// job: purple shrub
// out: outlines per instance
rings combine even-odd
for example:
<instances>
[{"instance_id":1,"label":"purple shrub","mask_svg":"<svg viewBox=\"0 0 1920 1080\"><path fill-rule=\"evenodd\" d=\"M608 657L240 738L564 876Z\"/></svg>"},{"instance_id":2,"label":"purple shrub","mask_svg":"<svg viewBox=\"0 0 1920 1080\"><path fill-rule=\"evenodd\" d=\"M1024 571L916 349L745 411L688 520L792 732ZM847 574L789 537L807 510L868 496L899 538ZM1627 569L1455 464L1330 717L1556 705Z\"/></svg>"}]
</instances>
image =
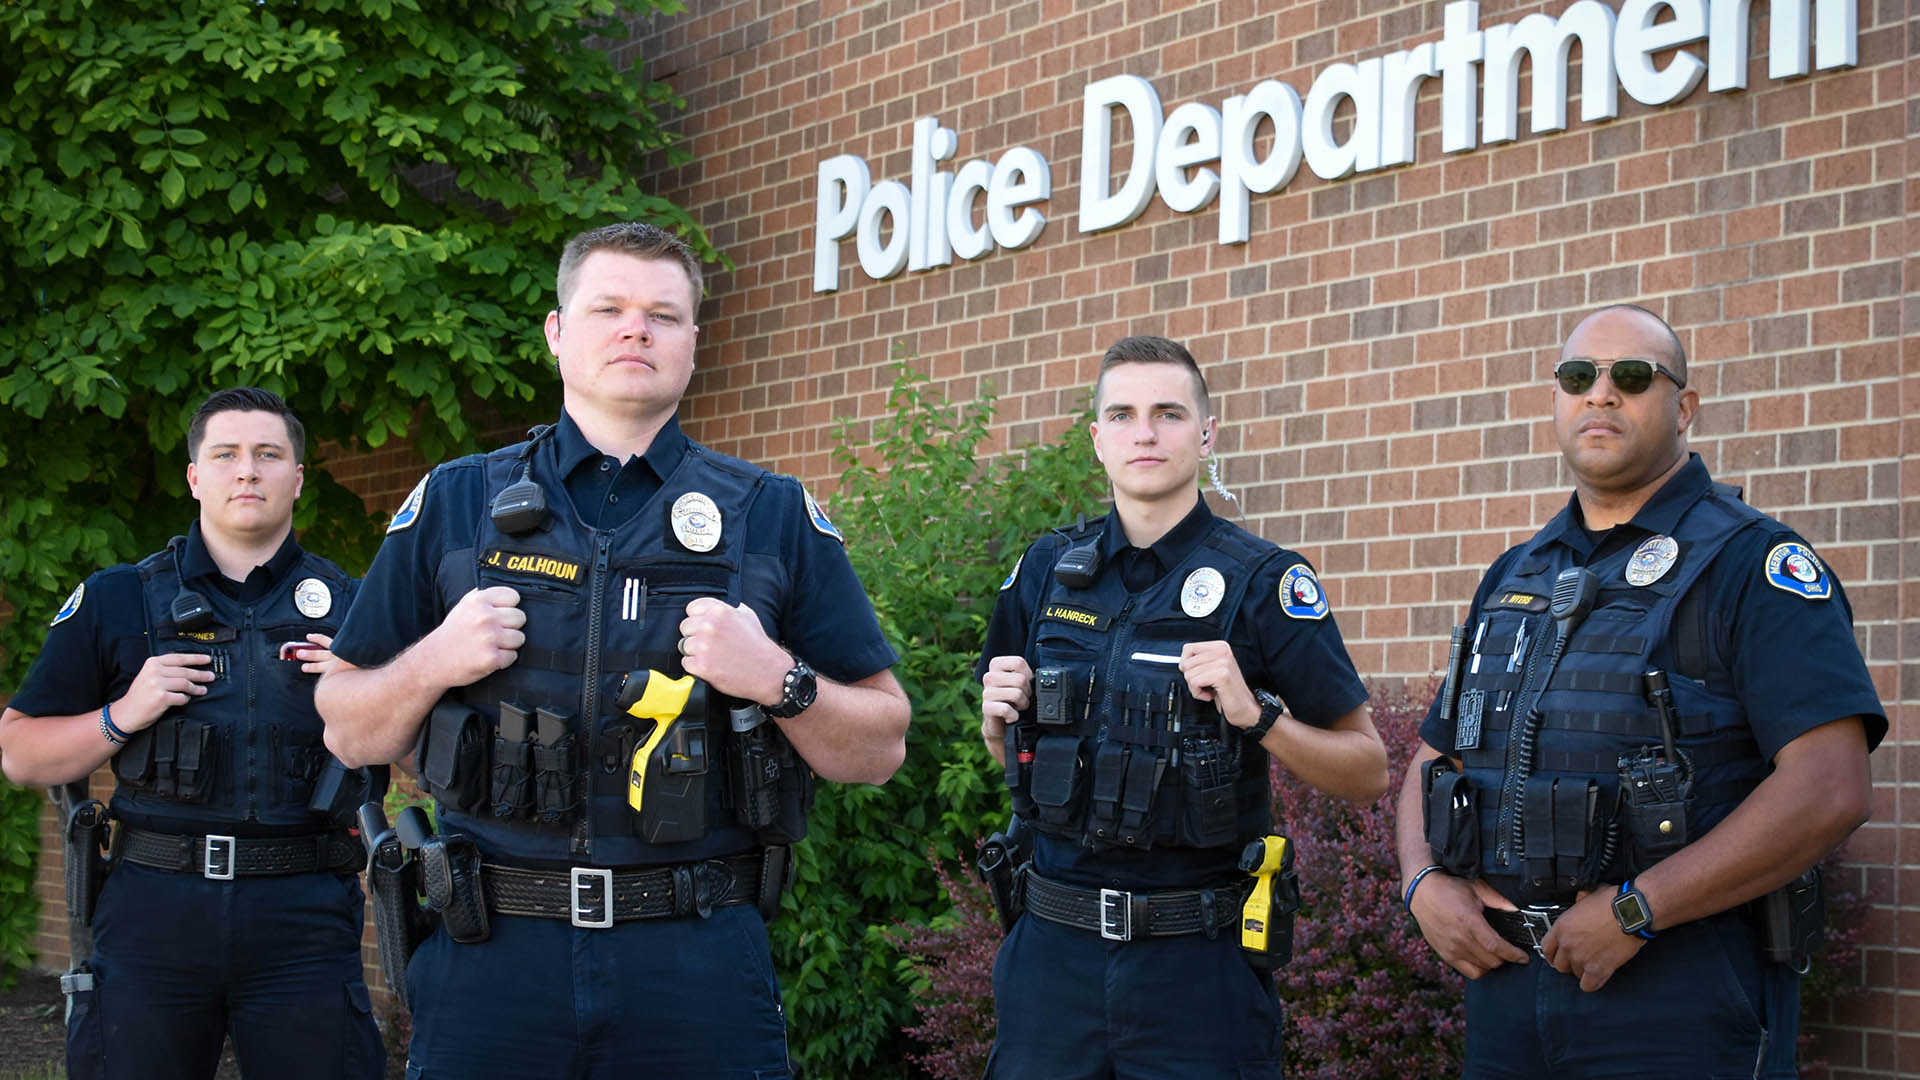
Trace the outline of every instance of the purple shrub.
<instances>
[{"instance_id":1,"label":"purple shrub","mask_svg":"<svg viewBox=\"0 0 1920 1080\"><path fill-rule=\"evenodd\" d=\"M1374 695L1371 715L1387 747L1393 779L1386 797L1360 806L1317 791L1275 766L1276 815L1283 831L1295 838L1303 907L1295 922L1294 960L1277 974L1289 1021L1285 1049L1289 1077L1352 1080L1457 1075L1463 1030L1463 980L1438 958L1401 907L1394 841L1394 806L1407 761L1418 743L1417 727L1428 699L1399 692Z\"/></svg>"},{"instance_id":2,"label":"purple shrub","mask_svg":"<svg viewBox=\"0 0 1920 1080\"><path fill-rule=\"evenodd\" d=\"M902 925L899 930L914 982L919 1023L904 1029L904 1033L927 1050L907 1055L909 1060L937 1080L968 1080L982 1076L994 1034L992 969L1003 934L984 886L973 875L961 872L928 853L943 894L952 899L955 910L930 926Z\"/></svg>"}]
</instances>

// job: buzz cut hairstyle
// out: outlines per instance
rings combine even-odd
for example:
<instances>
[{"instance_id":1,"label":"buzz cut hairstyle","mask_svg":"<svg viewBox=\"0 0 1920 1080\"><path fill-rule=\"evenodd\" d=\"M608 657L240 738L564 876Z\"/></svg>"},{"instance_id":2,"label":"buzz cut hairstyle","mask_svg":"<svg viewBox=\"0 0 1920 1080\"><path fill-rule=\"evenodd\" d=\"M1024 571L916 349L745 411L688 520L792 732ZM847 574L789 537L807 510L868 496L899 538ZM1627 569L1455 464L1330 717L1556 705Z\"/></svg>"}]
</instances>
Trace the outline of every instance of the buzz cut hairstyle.
<instances>
[{"instance_id":1,"label":"buzz cut hairstyle","mask_svg":"<svg viewBox=\"0 0 1920 1080\"><path fill-rule=\"evenodd\" d=\"M556 285L557 307L562 313L571 299L580 265L595 251L611 251L644 260L667 260L677 262L687 275L693 287L693 300L696 308L704 294L703 275L699 259L689 245L677 235L656 225L637 222L624 222L604 226L579 233L570 239L564 247L558 266Z\"/></svg>"},{"instance_id":2,"label":"buzz cut hairstyle","mask_svg":"<svg viewBox=\"0 0 1920 1080\"><path fill-rule=\"evenodd\" d=\"M281 396L267 390L249 386L224 389L211 394L198 409L191 420L187 438L190 461L196 461L211 417L224 412L265 412L277 415L284 421L289 439L292 459L296 464L304 461L305 441L305 427Z\"/></svg>"},{"instance_id":3,"label":"buzz cut hairstyle","mask_svg":"<svg viewBox=\"0 0 1920 1080\"><path fill-rule=\"evenodd\" d=\"M1582 319L1581 323L1609 311L1627 311L1647 316L1659 325L1665 333L1669 352L1668 365L1683 380L1687 378L1687 356L1683 345L1677 334L1668 322L1657 313L1640 305L1629 303L1616 303L1599 308ZM1565 344L1560 353L1565 359Z\"/></svg>"},{"instance_id":4,"label":"buzz cut hairstyle","mask_svg":"<svg viewBox=\"0 0 1920 1080\"><path fill-rule=\"evenodd\" d=\"M1112 345L1104 355L1094 389L1094 401L1097 410L1106 373L1115 367L1127 364L1150 363L1177 365L1186 368L1192 379L1202 422L1213 415L1206 381L1198 365L1186 348L1178 343L1164 337L1141 335L1124 338Z\"/></svg>"}]
</instances>

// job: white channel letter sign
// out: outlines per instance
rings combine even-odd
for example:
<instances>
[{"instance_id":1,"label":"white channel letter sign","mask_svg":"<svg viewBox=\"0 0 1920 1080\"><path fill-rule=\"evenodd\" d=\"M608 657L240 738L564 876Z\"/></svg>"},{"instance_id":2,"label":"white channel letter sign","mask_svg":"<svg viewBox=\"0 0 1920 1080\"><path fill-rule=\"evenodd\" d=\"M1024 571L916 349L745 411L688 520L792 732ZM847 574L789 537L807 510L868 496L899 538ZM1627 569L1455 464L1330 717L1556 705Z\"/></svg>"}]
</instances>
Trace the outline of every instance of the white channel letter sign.
<instances>
[{"instance_id":1,"label":"white channel letter sign","mask_svg":"<svg viewBox=\"0 0 1920 1080\"><path fill-rule=\"evenodd\" d=\"M1304 163L1316 176L1331 180L1411 163L1416 154L1416 102L1424 80L1441 79L1441 151L1452 154L1517 139L1520 70L1523 57L1531 64L1531 133L1566 130L1572 46L1581 50L1580 120L1593 123L1618 117L1620 90L1646 106L1670 105L1692 92L1704 78L1710 93L1746 88L1752 0L1622 0L1617 10L1597 0L1577 0L1557 17L1538 13L1481 30L1478 0L1453 0L1445 5L1441 39L1380 57L1330 65L1317 74L1304 99L1291 85L1268 79L1215 105L1189 101L1166 113L1153 84L1140 76L1117 75L1090 83L1084 91L1078 232L1087 233L1123 226L1143 213L1156 195L1174 213L1192 213L1220 201L1218 243L1247 243L1251 196L1283 189ZM841 240L854 235L861 271L874 280L1030 245L1045 228L1041 205L1052 195L1046 158L1028 147L1011 147L995 162L971 159L949 174L938 167L957 152L957 135L931 117L914 122L910 186L891 180L873 181L866 161L849 154L826 159L818 169L813 291L838 289ZM1769 0L1768 77L1781 80L1824 71L1858 64L1858 0ZM1123 111L1132 130L1131 157L1115 187L1113 121ZM1352 101L1353 122L1343 142L1332 124L1342 100ZM1266 154L1256 151L1263 125L1272 132ZM1705 40L1706 59L1684 47ZM1653 57L1673 49L1663 67ZM984 225L973 224L982 200Z\"/></svg>"}]
</instances>

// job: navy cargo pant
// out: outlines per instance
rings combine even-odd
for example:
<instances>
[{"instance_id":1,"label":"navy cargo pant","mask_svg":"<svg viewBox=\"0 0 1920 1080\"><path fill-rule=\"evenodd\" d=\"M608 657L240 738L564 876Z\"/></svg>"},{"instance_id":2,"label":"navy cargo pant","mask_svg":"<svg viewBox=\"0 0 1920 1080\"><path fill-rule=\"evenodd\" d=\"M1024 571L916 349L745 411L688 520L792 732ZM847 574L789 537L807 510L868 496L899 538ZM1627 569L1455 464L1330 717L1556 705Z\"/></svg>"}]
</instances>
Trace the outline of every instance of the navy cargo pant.
<instances>
[{"instance_id":1,"label":"navy cargo pant","mask_svg":"<svg viewBox=\"0 0 1920 1080\"><path fill-rule=\"evenodd\" d=\"M996 957L993 979L997 1032L988 1074L993 1080L1194 1080L1278 1080L1281 1076L1282 1012L1271 977L1248 966L1231 926L1211 941L1201 934L1117 941L1025 915L1015 925Z\"/></svg>"},{"instance_id":2,"label":"navy cargo pant","mask_svg":"<svg viewBox=\"0 0 1920 1080\"><path fill-rule=\"evenodd\" d=\"M218 880L124 864L114 870L103 887L94 920L94 990L74 999L67 1032L70 1075L127 1080L206 1080L214 1075L224 1041L230 1033L240 1067L247 1076L291 1080L378 1080L384 1073L384 1052L363 977L361 951L364 900L357 876L323 873Z\"/></svg>"},{"instance_id":3,"label":"navy cargo pant","mask_svg":"<svg viewBox=\"0 0 1920 1080\"><path fill-rule=\"evenodd\" d=\"M596 1080L600 1078L667 1077L778 1080L789 1076L783 1010L762 918L751 905L714 908L710 917L623 922L606 929L576 928L566 921L491 914L491 940L470 946L454 942L442 929L423 942L410 961L406 980L414 1021L407 1074L410 1080Z\"/></svg>"},{"instance_id":4,"label":"navy cargo pant","mask_svg":"<svg viewBox=\"0 0 1920 1080\"><path fill-rule=\"evenodd\" d=\"M1478 1080L1552 1077L1558 1080L1617 1077L1651 1080L1794 1077L1799 992L1798 977L1785 966L1765 960L1748 919L1737 913L1726 913L1663 931L1594 993L1581 992L1577 978L1558 972L1537 955L1524 965L1506 965L1466 984L1467 1052L1464 1076Z\"/></svg>"}]
</instances>

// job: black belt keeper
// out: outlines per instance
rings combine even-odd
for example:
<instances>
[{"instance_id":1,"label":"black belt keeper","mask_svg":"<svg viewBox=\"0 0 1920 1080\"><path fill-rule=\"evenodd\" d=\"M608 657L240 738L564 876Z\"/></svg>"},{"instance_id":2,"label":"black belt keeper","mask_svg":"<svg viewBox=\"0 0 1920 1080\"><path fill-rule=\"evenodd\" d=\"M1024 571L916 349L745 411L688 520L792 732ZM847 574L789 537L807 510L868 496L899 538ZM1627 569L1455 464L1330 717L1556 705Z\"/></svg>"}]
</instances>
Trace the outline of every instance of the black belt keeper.
<instances>
[{"instance_id":1,"label":"black belt keeper","mask_svg":"<svg viewBox=\"0 0 1920 1080\"><path fill-rule=\"evenodd\" d=\"M1237 923L1248 886L1236 883L1218 888L1144 893L1110 889L1084 888L1049 881L1027 869L1024 873L1024 897L1028 914L1073 928L1096 932L1109 940L1126 941L1138 937L1155 937L1205 933L1210 937Z\"/></svg>"},{"instance_id":2,"label":"black belt keeper","mask_svg":"<svg viewBox=\"0 0 1920 1080\"><path fill-rule=\"evenodd\" d=\"M275 876L317 872L356 873L365 866L365 850L358 840L346 833L328 833L289 837L259 838L167 833L121 825L120 854L127 862L163 871L200 874L216 881L236 877Z\"/></svg>"},{"instance_id":3,"label":"black belt keeper","mask_svg":"<svg viewBox=\"0 0 1920 1080\"><path fill-rule=\"evenodd\" d=\"M753 853L691 863L628 870L588 867L541 869L484 864L481 876L488 909L501 914L564 920L583 927L604 928L623 921L707 916L713 908L758 903L764 855Z\"/></svg>"}]
</instances>

